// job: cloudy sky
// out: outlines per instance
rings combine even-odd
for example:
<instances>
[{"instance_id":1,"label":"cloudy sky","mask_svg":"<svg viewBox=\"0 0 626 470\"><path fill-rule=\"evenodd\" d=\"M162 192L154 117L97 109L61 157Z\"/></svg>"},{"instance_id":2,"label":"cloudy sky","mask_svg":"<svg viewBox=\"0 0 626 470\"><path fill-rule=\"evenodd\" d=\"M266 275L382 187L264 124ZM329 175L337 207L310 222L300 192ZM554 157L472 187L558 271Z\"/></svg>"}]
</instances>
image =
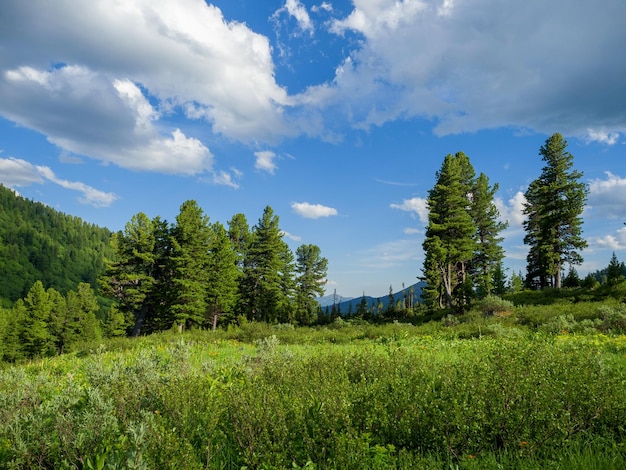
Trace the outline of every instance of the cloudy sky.
<instances>
[{"instance_id":1,"label":"cloudy sky","mask_svg":"<svg viewBox=\"0 0 626 470\"><path fill-rule=\"evenodd\" d=\"M562 132L590 190L583 232L589 243L580 275L607 266L613 251L626 262L626 62L624 58L626 3L622 0L340 0L235 0L208 2L201 0L3 0L0 4L0 181L26 197L117 231L138 211L173 221L183 201L194 198L214 222L226 223L235 213L244 213L253 226L269 204L280 217L280 225L293 249L303 243L317 244L329 260L328 293L381 296L417 281L423 261L422 245L427 214L425 199L446 154L464 151L477 169L500 186L496 199L502 215L511 224L504 234L508 273L525 269L522 221L523 192L543 167L537 152L551 133Z\"/></svg>"}]
</instances>

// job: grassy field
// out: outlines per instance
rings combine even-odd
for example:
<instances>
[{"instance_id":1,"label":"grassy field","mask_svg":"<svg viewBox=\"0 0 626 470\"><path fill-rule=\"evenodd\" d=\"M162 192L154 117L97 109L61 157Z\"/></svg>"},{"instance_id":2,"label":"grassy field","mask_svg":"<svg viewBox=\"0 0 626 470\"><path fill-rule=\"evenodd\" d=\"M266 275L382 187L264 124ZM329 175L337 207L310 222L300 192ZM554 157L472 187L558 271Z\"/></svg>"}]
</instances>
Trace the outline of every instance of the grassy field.
<instances>
[{"instance_id":1,"label":"grassy field","mask_svg":"<svg viewBox=\"0 0 626 470\"><path fill-rule=\"evenodd\" d=\"M476 315L417 326L402 324L370 325L339 322L324 328L294 328L288 325L249 324L219 332L168 333L135 339L118 339L84 348L83 352L3 368L0 372L0 468L100 469L309 468L365 469L466 468L626 469L626 336L591 327L582 314L555 315L540 325L530 321L538 313L527 308L514 318L486 318Z\"/></svg>"}]
</instances>

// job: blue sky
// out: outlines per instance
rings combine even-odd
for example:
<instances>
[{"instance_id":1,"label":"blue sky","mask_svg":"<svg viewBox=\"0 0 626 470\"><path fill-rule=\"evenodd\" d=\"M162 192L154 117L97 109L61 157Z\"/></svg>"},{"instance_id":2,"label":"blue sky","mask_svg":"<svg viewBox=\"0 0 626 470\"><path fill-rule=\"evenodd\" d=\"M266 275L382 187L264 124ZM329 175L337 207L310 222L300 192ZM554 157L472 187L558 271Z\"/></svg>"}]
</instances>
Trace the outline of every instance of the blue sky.
<instances>
[{"instance_id":1,"label":"blue sky","mask_svg":"<svg viewBox=\"0 0 626 470\"><path fill-rule=\"evenodd\" d=\"M538 150L552 132L562 132L590 190L583 228L588 244L579 274L606 267L613 251L626 262L626 62L624 58L626 4L621 0L525 0L427 0L277 1L129 0L114 2L102 0L5 0L0 3L0 181L26 197L116 231L140 211L172 221L186 199L196 199L212 221L225 223L236 213L244 213L253 226L267 204L273 207L292 249L303 243L317 244L329 261L327 293L381 296L417 281L423 263L422 245L427 214L425 199L446 154L461 151L500 188L496 200L503 220L509 220L504 243L508 273L525 269L521 207L526 186L542 172Z\"/></svg>"}]
</instances>

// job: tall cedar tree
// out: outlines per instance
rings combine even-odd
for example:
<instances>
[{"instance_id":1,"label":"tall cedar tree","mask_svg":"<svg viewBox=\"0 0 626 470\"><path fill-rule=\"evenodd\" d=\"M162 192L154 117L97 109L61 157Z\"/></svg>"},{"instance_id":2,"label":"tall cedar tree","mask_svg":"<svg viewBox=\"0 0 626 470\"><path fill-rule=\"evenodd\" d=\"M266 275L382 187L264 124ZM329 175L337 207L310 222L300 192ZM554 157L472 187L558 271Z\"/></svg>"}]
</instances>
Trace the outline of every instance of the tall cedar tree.
<instances>
[{"instance_id":1,"label":"tall cedar tree","mask_svg":"<svg viewBox=\"0 0 626 470\"><path fill-rule=\"evenodd\" d=\"M565 264L579 265L583 260L579 252L588 245L582 237L582 220L581 215L587 198L588 188L586 184L581 182L582 173L572 169L574 156L566 150L568 144L559 133L554 133L540 149L539 153L546 164L543 168L540 177L532 182L525 194L524 213L527 217L523 224L526 232L524 243L530 246L527 258L527 284L531 286L560 288L562 273Z\"/></svg>"},{"instance_id":2,"label":"tall cedar tree","mask_svg":"<svg viewBox=\"0 0 626 470\"><path fill-rule=\"evenodd\" d=\"M257 224L252 230L250 243L244 261L241 289L240 307L249 320L274 322L278 321L280 309L286 299L283 299L283 279L282 274L285 270L283 253L284 249L283 235L279 227L279 218L273 212L272 208L267 206Z\"/></svg>"},{"instance_id":3,"label":"tall cedar tree","mask_svg":"<svg viewBox=\"0 0 626 470\"><path fill-rule=\"evenodd\" d=\"M239 273L237 266L237 255L230 240L227 232L222 224L218 222L212 226L214 233L214 242L210 252L208 266L207 303L213 330L216 329L218 320L223 317L229 322L233 320L235 306L237 302Z\"/></svg>"},{"instance_id":4,"label":"tall cedar tree","mask_svg":"<svg viewBox=\"0 0 626 470\"><path fill-rule=\"evenodd\" d=\"M101 278L101 285L104 293L116 299L122 312L126 315L131 317L134 323L133 330L133 336L139 335L142 331L143 326L150 309L151 298L155 284L155 272L157 265L157 261L155 257L155 233L153 223L146 214L140 212L132 217L125 227L124 231L114 234L111 241L114 253L114 260L110 262L106 275Z\"/></svg>"},{"instance_id":5,"label":"tall cedar tree","mask_svg":"<svg viewBox=\"0 0 626 470\"><path fill-rule=\"evenodd\" d=\"M606 276L608 284L614 285L618 283L623 277L622 273L623 271L623 263L620 263L614 251L610 261L606 269Z\"/></svg>"},{"instance_id":6,"label":"tall cedar tree","mask_svg":"<svg viewBox=\"0 0 626 470\"><path fill-rule=\"evenodd\" d=\"M20 298L16 304L22 304L17 309L20 313L20 340L22 349L27 357L29 358L47 355L54 346L52 336L48 328L53 305L48 291L46 291L41 281L36 281L31 288L23 302Z\"/></svg>"},{"instance_id":7,"label":"tall cedar tree","mask_svg":"<svg viewBox=\"0 0 626 470\"><path fill-rule=\"evenodd\" d=\"M476 245L474 257L471 264L471 273L475 289L480 297L490 294L494 291L496 280L498 281L498 290L500 291L504 282L500 277L494 280L494 276L501 276L501 264L504 254L501 244L504 239L499 235L509 224L498 221L499 212L494 202L494 196L498 189L498 184L494 184L493 188L489 186L489 178L482 172L475 183L472 195L472 216L476 225Z\"/></svg>"},{"instance_id":8,"label":"tall cedar tree","mask_svg":"<svg viewBox=\"0 0 626 470\"><path fill-rule=\"evenodd\" d=\"M476 248L475 236L476 226L471 214L470 196L473 189L474 171L466 155L460 152L453 156L449 154L445 158L440 171L436 173L437 180L435 186L429 192L427 202L429 210L429 220L423 245L425 256L423 272L427 285L422 292L426 303L435 306L450 308L455 304L465 304L465 289L469 265L473 259Z\"/></svg>"},{"instance_id":9,"label":"tall cedar tree","mask_svg":"<svg viewBox=\"0 0 626 470\"><path fill-rule=\"evenodd\" d=\"M172 295L172 304L170 308L180 331L191 326L201 326L205 323L207 310L207 289L209 273L209 255L215 236L209 225L209 219L194 200L188 200L181 205L179 213L176 218L176 224L172 232L172 277L171 281Z\"/></svg>"},{"instance_id":10,"label":"tall cedar tree","mask_svg":"<svg viewBox=\"0 0 626 470\"><path fill-rule=\"evenodd\" d=\"M296 267L294 254L285 241L281 240L279 253L280 265L279 273L280 281L280 290L281 292L277 306L277 320L281 323L295 323L295 302L296 284L295 275Z\"/></svg>"},{"instance_id":11,"label":"tall cedar tree","mask_svg":"<svg viewBox=\"0 0 626 470\"><path fill-rule=\"evenodd\" d=\"M244 214L239 213L234 215L228 223L228 234L234 250L236 254L236 264L240 271L243 272L244 261L251 241L251 234L249 225Z\"/></svg>"},{"instance_id":12,"label":"tall cedar tree","mask_svg":"<svg viewBox=\"0 0 626 470\"><path fill-rule=\"evenodd\" d=\"M297 308L296 321L302 325L307 325L313 323L317 317L318 302L314 299L323 295L325 290L326 279L328 264L328 260L321 256L321 251L318 246L311 244L299 246L296 251L296 270L297 274L296 289Z\"/></svg>"}]
</instances>

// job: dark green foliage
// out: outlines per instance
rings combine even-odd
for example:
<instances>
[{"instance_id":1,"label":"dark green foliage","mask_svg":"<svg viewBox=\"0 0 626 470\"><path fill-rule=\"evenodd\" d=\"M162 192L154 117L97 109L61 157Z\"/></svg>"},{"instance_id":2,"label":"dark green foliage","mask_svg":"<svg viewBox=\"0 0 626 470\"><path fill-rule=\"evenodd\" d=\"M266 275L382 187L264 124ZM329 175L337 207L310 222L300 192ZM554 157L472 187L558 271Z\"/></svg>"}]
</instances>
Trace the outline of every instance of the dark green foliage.
<instances>
[{"instance_id":1,"label":"dark green foliage","mask_svg":"<svg viewBox=\"0 0 626 470\"><path fill-rule=\"evenodd\" d=\"M13 191L0 185L0 274L0 305L9 306L18 299L24 297L35 281L40 280L45 288L51 287L63 293L76 289L80 282L87 282L95 288L99 277L105 270L104 258L110 253L109 241L112 233L108 230L86 223L79 218L63 214L43 204L31 201L19 196Z\"/></svg>"},{"instance_id":2,"label":"dark green foliage","mask_svg":"<svg viewBox=\"0 0 626 470\"><path fill-rule=\"evenodd\" d=\"M170 309L180 330L192 326L202 326L206 322L207 302L207 289L209 278L209 254L213 244L215 235L209 224L209 219L198 206L196 201L187 201L181 206L179 214L176 218L176 224L172 231L172 274L171 285L173 293Z\"/></svg>"},{"instance_id":3,"label":"dark green foliage","mask_svg":"<svg viewBox=\"0 0 626 470\"><path fill-rule=\"evenodd\" d=\"M105 275L100 279L103 292L117 300L121 312L129 316L133 324L133 336L140 335L145 322L151 320L147 317L155 311L150 308L157 303L154 298L157 270L160 262L157 251L155 225L144 213L137 213L126 225L124 231L113 235L112 242L114 254Z\"/></svg>"},{"instance_id":4,"label":"dark green foliage","mask_svg":"<svg viewBox=\"0 0 626 470\"><path fill-rule=\"evenodd\" d=\"M455 155L447 155L437 175L436 185L428 193L429 220L423 245L425 253L424 269L425 279L428 285L421 294L428 305L451 308L453 304L461 305L465 302L463 288L466 279L468 266L473 257L476 247L474 238L476 227L469 210L470 204L468 197L471 193L474 173L468 158L461 151Z\"/></svg>"},{"instance_id":5,"label":"dark green foliage","mask_svg":"<svg viewBox=\"0 0 626 470\"><path fill-rule=\"evenodd\" d=\"M479 297L491 294L496 289L495 282L498 281L498 290L503 293L504 280L501 265L504 254L501 244L504 239L499 235L509 224L498 221L499 212L494 203L494 196L498 189L497 183L490 187L488 177L481 172L474 185L472 195L472 215L476 225L476 241L477 245L471 265L470 272L474 286ZM493 278L497 275L498 279Z\"/></svg>"},{"instance_id":6,"label":"dark green foliage","mask_svg":"<svg viewBox=\"0 0 626 470\"><path fill-rule=\"evenodd\" d=\"M236 255L236 264L240 271L243 272L244 263L249 247L251 240L251 234L249 225L244 214L239 213L234 215L228 223L228 235Z\"/></svg>"},{"instance_id":7,"label":"dark green foliage","mask_svg":"<svg viewBox=\"0 0 626 470\"><path fill-rule=\"evenodd\" d=\"M48 325L51 321L51 313L54 305L50 298L50 294L45 290L41 281L37 281L31 288L22 303L19 299L16 305L16 310L18 313L21 349L26 357L36 357L48 355L52 347L53 339L50 331Z\"/></svg>"},{"instance_id":8,"label":"dark green foliage","mask_svg":"<svg viewBox=\"0 0 626 470\"><path fill-rule=\"evenodd\" d=\"M96 316L100 308L94 292L88 283L80 283L77 291L69 291L65 297L53 288L45 290L40 280L33 285L24 299L18 299L12 309L0 309L0 359L8 362L56 355L76 350L81 344L92 344L102 339L101 325Z\"/></svg>"},{"instance_id":9,"label":"dark green foliage","mask_svg":"<svg viewBox=\"0 0 626 470\"><path fill-rule=\"evenodd\" d=\"M623 263L620 263L614 251L612 257L606 270L607 283L612 284L616 284L625 277L623 275L624 267Z\"/></svg>"},{"instance_id":10,"label":"dark green foliage","mask_svg":"<svg viewBox=\"0 0 626 470\"><path fill-rule=\"evenodd\" d=\"M447 155L438 174L435 186L428 193L429 220L423 245L425 256L423 271L427 285L423 290L422 297L426 305L431 308L464 308L474 296L482 297L492 292L494 288L494 274L500 267L503 255L499 233L506 227L505 223L498 222L499 213L494 203L494 195L499 186L489 186L489 179L482 172L477 179L469 158L461 152L453 156ZM499 279L500 287L504 279Z\"/></svg>"},{"instance_id":11,"label":"dark green foliage","mask_svg":"<svg viewBox=\"0 0 626 470\"><path fill-rule=\"evenodd\" d=\"M582 236L582 213L588 193L587 185L579 181L582 177L582 173L573 169L573 155L566 151L567 143L560 134L556 133L546 140L539 153L545 163L540 176L530 184L525 196L524 214L528 217L524 223L526 234L524 241L530 247L527 259L527 285L542 288L550 286L561 288L561 273L565 264L578 265L583 261L579 251L586 247L587 243Z\"/></svg>"},{"instance_id":12,"label":"dark green foliage","mask_svg":"<svg viewBox=\"0 0 626 470\"><path fill-rule=\"evenodd\" d=\"M571 265L567 275L564 279L562 285L563 283L563 287L568 288L579 287L581 282L577 272L575 268Z\"/></svg>"},{"instance_id":13,"label":"dark green foliage","mask_svg":"<svg viewBox=\"0 0 626 470\"><path fill-rule=\"evenodd\" d=\"M288 294L291 288L286 281L286 276L293 272L293 255L288 256L288 248L282 239L283 235L279 227L279 219L268 205L252 232L248 251L244 260L243 276L241 284L241 291L240 304L242 312L249 320L277 322L285 316L284 308L289 301Z\"/></svg>"},{"instance_id":14,"label":"dark green foliage","mask_svg":"<svg viewBox=\"0 0 626 470\"><path fill-rule=\"evenodd\" d=\"M507 283L505 271L501 261L496 264L492 274L493 295L501 296L507 292Z\"/></svg>"},{"instance_id":15,"label":"dark green foliage","mask_svg":"<svg viewBox=\"0 0 626 470\"><path fill-rule=\"evenodd\" d=\"M297 314L296 319L299 324L307 325L315 322L318 304L314 297L319 297L323 295L328 265L328 260L321 256L321 251L319 247L315 245L309 244L298 247L296 251L296 271L298 276L296 281L297 303Z\"/></svg>"},{"instance_id":16,"label":"dark green foliage","mask_svg":"<svg viewBox=\"0 0 626 470\"><path fill-rule=\"evenodd\" d=\"M223 224L217 223L212 226L214 233L214 242L210 251L207 270L208 277L207 286L207 306L213 329L217 326L218 319L222 318L227 323L232 323L235 319L235 309L238 299L238 289L240 273L237 267L237 253L234 249Z\"/></svg>"}]
</instances>

